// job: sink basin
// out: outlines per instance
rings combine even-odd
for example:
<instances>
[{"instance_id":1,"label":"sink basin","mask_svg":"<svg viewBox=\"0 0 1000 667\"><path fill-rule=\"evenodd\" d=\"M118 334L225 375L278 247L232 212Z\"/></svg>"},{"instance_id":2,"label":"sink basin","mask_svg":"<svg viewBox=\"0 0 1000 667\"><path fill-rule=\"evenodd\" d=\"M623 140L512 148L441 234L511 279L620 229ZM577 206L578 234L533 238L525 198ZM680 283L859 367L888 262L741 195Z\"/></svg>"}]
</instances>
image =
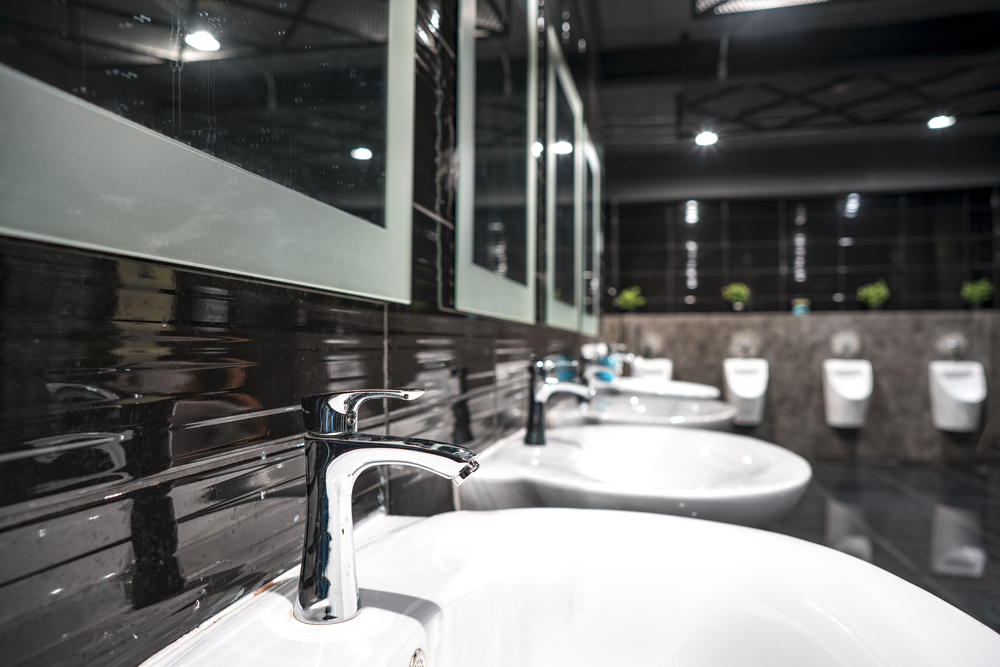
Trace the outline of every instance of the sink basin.
<instances>
[{"instance_id":1,"label":"sink basin","mask_svg":"<svg viewBox=\"0 0 1000 667\"><path fill-rule=\"evenodd\" d=\"M708 385L684 381L668 380L656 377L617 377L608 383L596 383L595 389L599 392L639 394L648 394L681 398L702 399L717 399L722 394L718 388Z\"/></svg>"},{"instance_id":2,"label":"sink basin","mask_svg":"<svg viewBox=\"0 0 1000 667\"><path fill-rule=\"evenodd\" d=\"M337 625L309 626L292 619L294 572L263 588L150 659L145 666L231 667L235 665L406 667L419 648L431 667L663 665L802 667L852 666L963 667L994 665L1000 652L1000 635L936 597L872 565L830 549L777 534L742 527L652 514L564 509L530 509L480 513L452 512L424 519L383 517L380 534L364 543L360 526L357 566L363 609L356 619Z\"/></svg>"},{"instance_id":3,"label":"sink basin","mask_svg":"<svg viewBox=\"0 0 1000 667\"><path fill-rule=\"evenodd\" d=\"M580 406L580 413L584 420L591 422L664 425L722 430L729 430L738 409L731 404L717 400L690 399L641 393L619 393L615 394L598 394L591 401Z\"/></svg>"},{"instance_id":4,"label":"sink basin","mask_svg":"<svg viewBox=\"0 0 1000 667\"><path fill-rule=\"evenodd\" d=\"M750 437L726 433L666 427L590 425L549 428L546 446L523 445L523 431L506 438L480 456L481 469L458 489L463 509L486 510L520 507L570 507L628 510L696 517L764 528L786 514L800 498L811 479L812 469L806 460L784 448Z\"/></svg>"}]
</instances>

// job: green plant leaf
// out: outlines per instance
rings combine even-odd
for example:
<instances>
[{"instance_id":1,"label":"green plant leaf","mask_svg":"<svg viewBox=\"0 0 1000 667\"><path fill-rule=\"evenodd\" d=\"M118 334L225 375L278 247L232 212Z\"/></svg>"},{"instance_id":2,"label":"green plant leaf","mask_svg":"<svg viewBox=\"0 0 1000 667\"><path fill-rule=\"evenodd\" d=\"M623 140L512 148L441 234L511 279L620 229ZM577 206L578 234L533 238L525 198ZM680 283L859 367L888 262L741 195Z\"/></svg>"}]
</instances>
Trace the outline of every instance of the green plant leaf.
<instances>
[{"instance_id":1,"label":"green plant leaf","mask_svg":"<svg viewBox=\"0 0 1000 667\"><path fill-rule=\"evenodd\" d=\"M613 300L613 304L622 311L631 311L646 305L648 300L642 294L640 286L633 286L623 289Z\"/></svg>"},{"instance_id":2,"label":"green plant leaf","mask_svg":"<svg viewBox=\"0 0 1000 667\"><path fill-rule=\"evenodd\" d=\"M879 306L889 299L891 293L884 279L879 279L878 281L866 284L857 289L856 296L858 300L869 307L874 308Z\"/></svg>"},{"instance_id":3,"label":"green plant leaf","mask_svg":"<svg viewBox=\"0 0 1000 667\"><path fill-rule=\"evenodd\" d=\"M746 303L750 297L751 291L749 287L744 282L735 282L729 284L722 288L721 293L724 299L731 304L738 303Z\"/></svg>"},{"instance_id":4,"label":"green plant leaf","mask_svg":"<svg viewBox=\"0 0 1000 667\"><path fill-rule=\"evenodd\" d=\"M960 291L960 296L965 303L978 304L989 300L993 297L994 291L994 285L990 279L985 277L978 280L972 281L967 281L963 283Z\"/></svg>"}]
</instances>

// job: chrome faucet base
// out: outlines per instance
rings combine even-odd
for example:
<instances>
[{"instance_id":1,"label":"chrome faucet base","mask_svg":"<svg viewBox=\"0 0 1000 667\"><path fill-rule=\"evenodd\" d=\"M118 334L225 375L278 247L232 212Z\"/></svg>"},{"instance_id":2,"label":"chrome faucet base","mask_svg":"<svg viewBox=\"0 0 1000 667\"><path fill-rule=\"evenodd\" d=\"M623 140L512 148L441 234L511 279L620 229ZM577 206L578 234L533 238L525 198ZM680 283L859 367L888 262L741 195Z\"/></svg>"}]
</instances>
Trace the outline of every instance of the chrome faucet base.
<instances>
[{"instance_id":1,"label":"chrome faucet base","mask_svg":"<svg viewBox=\"0 0 1000 667\"><path fill-rule=\"evenodd\" d=\"M411 400L423 394L423 390L408 390L391 391L375 390L364 396L352 391L349 400L343 400L343 394L332 394L310 397L302 401L310 433L307 442L307 525L298 593L294 605L294 616L299 621L312 624L327 624L343 622L355 617L360 611L354 551L352 497L355 480L363 471L373 466L394 464L414 466L460 483L479 467L473 451L458 446L427 440L351 432L319 433L312 429L318 425L334 428L357 421L357 406L365 399L390 397ZM327 412L346 406L349 414L332 415Z\"/></svg>"},{"instance_id":2,"label":"chrome faucet base","mask_svg":"<svg viewBox=\"0 0 1000 667\"><path fill-rule=\"evenodd\" d=\"M551 362L537 361L529 366L529 371L531 378L529 389L529 406L525 440L526 445L546 445L545 426L545 407L550 397L556 393L573 393L588 402L597 393L593 388L572 382L562 382L545 377L545 373L550 367Z\"/></svg>"}]
</instances>

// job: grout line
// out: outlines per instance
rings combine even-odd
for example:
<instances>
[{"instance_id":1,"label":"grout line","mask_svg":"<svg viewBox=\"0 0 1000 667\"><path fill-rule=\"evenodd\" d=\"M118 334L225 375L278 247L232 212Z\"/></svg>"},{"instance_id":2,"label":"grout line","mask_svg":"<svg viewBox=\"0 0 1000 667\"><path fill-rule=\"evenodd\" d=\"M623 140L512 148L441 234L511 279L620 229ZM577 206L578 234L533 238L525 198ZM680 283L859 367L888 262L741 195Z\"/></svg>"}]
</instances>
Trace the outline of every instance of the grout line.
<instances>
[{"instance_id":1,"label":"grout line","mask_svg":"<svg viewBox=\"0 0 1000 667\"><path fill-rule=\"evenodd\" d=\"M267 410L261 410L236 414L218 418L210 419L189 423L182 426L177 430L183 430L213 426L226 424L244 420L262 418L268 416L301 411L301 405L293 405Z\"/></svg>"},{"instance_id":2,"label":"grout line","mask_svg":"<svg viewBox=\"0 0 1000 667\"><path fill-rule=\"evenodd\" d=\"M127 482L61 493L27 500L0 508L0 531L37 521L54 514L77 510L92 505L102 504L134 491L206 472L247 464L271 465L283 463L302 455L297 450L304 447L303 433L292 438L286 438L264 444L255 444L216 456L177 465L162 472L146 477L135 478Z\"/></svg>"},{"instance_id":3,"label":"grout line","mask_svg":"<svg viewBox=\"0 0 1000 667\"><path fill-rule=\"evenodd\" d=\"M980 489L992 495L1000 497L1000 487L981 480L969 474L944 468L942 471L955 479Z\"/></svg>"},{"instance_id":4,"label":"grout line","mask_svg":"<svg viewBox=\"0 0 1000 667\"><path fill-rule=\"evenodd\" d=\"M389 306L387 302L383 307L383 388L389 388L390 377L389 358ZM382 489L381 508L388 515L390 508L390 497L389 466L379 466L379 480L378 484ZM382 399L384 435L388 436L390 428L389 417L388 399Z\"/></svg>"},{"instance_id":5,"label":"grout line","mask_svg":"<svg viewBox=\"0 0 1000 667\"><path fill-rule=\"evenodd\" d=\"M845 508L848 517L853 524L908 569L925 584L925 589L929 589L936 595L974 618L979 618L974 614L946 588L935 579L926 573L885 538L877 532L866 522L849 509ZM813 480L810 485L828 501L838 502L834 495L819 483Z\"/></svg>"},{"instance_id":6,"label":"grout line","mask_svg":"<svg viewBox=\"0 0 1000 667\"><path fill-rule=\"evenodd\" d=\"M413 208L429 218L453 231L455 230L455 225L451 222L436 213L416 202L413 202Z\"/></svg>"},{"instance_id":7,"label":"grout line","mask_svg":"<svg viewBox=\"0 0 1000 667\"><path fill-rule=\"evenodd\" d=\"M390 380L389 365L388 304L383 304L383 354L382 363L383 387L388 389ZM389 435L389 418L388 399L382 399L383 415L384 435Z\"/></svg>"}]
</instances>

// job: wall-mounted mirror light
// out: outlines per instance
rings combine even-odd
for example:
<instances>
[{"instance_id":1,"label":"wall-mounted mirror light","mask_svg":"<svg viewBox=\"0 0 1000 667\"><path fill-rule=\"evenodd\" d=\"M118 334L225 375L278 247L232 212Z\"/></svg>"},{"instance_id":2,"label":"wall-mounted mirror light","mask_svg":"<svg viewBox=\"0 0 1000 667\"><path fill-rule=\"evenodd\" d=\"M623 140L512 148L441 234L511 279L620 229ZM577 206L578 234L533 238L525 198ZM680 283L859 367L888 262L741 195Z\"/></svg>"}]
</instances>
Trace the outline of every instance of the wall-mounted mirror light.
<instances>
[{"instance_id":1,"label":"wall-mounted mirror light","mask_svg":"<svg viewBox=\"0 0 1000 667\"><path fill-rule=\"evenodd\" d=\"M110 44L104 37L110 19L117 25L120 2L92 0L66 35L49 40L35 40L35 27L49 20L43 5L29 3L7 29L25 33L0 55L0 229L2 234L399 302L410 302L411 268L415 0L360 0L345 8L333 3L307 3L292 25L280 10L264 13L247 4L213 5L214 22L177 35L177 9L170 3L143 3L144 8Z\"/></svg>"},{"instance_id":2,"label":"wall-mounted mirror light","mask_svg":"<svg viewBox=\"0 0 1000 667\"><path fill-rule=\"evenodd\" d=\"M535 322L537 160L544 151L537 135L537 5L535 0L511 0L499 3L470 0L462 0L460 10L458 80L458 125L459 171L456 236L456 307L463 311L528 323Z\"/></svg>"},{"instance_id":3,"label":"wall-mounted mirror light","mask_svg":"<svg viewBox=\"0 0 1000 667\"><path fill-rule=\"evenodd\" d=\"M582 102L560 48L559 38L550 26L548 34L548 58L546 120L546 136L548 144L546 169L546 323L551 326L576 332L580 325L580 306L583 300L583 291L579 277L582 272L582 238L584 175L584 151L580 150L583 127L582 116Z\"/></svg>"},{"instance_id":4,"label":"wall-mounted mirror light","mask_svg":"<svg viewBox=\"0 0 1000 667\"><path fill-rule=\"evenodd\" d=\"M601 225L601 166L599 156L585 125L583 131L583 145L585 162L584 171L583 225L582 234L582 278L581 291L583 300L580 312L580 333L595 337L599 334L600 294L600 259L603 249Z\"/></svg>"}]
</instances>

